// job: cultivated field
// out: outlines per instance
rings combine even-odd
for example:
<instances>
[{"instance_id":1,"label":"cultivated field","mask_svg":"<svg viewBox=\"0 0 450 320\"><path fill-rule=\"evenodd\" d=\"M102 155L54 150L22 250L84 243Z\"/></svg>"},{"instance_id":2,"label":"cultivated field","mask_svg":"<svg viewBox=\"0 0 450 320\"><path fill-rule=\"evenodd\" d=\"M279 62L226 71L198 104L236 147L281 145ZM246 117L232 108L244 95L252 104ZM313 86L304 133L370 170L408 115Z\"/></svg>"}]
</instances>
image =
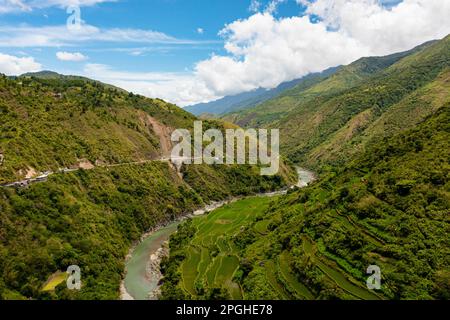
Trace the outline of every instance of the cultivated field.
<instances>
[{"instance_id":1,"label":"cultivated field","mask_svg":"<svg viewBox=\"0 0 450 320\"><path fill-rule=\"evenodd\" d=\"M234 240L235 236L245 227L251 226L256 233L262 235L269 233L270 221L264 219L265 213L273 199L268 197L255 197L238 201L216 210L205 216L194 218L193 225L198 230L186 249L187 254L180 268L181 276L180 287L193 298L200 298L207 291L211 292L212 289L220 289L227 292L228 296L233 299L254 298L247 296L244 288L240 285L235 276L246 253L241 251L237 246ZM257 263L254 270L271 288L274 297L281 299L294 299L309 300L317 298L314 294L314 288L308 288L308 284L301 281L292 269L293 259L289 252L285 251L271 260L262 260ZM301 250L308 255L316 270L346 292L350 299L374 300L382 298L364 287L364 283L356 280L344 271L331 259L320 253L317 244L305 236L302 242Z\"/></svg>"},{"instance_id":2,"label":"cultivated field","mask_svg":"<svg viewBox=\"0 0 450 320\"><path fill-rule=\"evenodd\" d=\"M233 281L233 277L239 266L239 252L232 240L233 235L237 233L242 226L252 221L258 214L262 214L268 207L273 198L267 197L257 197L242 200L222 207L205 216L199 217L194 219L194 224L198 231L187 249L188 256L181 266L182 278L182 288L192 296L196 296L199 289L204 288L226 288L233 299L239 299L243 298L242 291L239 285Z\"/></svg>"}]
</instances>

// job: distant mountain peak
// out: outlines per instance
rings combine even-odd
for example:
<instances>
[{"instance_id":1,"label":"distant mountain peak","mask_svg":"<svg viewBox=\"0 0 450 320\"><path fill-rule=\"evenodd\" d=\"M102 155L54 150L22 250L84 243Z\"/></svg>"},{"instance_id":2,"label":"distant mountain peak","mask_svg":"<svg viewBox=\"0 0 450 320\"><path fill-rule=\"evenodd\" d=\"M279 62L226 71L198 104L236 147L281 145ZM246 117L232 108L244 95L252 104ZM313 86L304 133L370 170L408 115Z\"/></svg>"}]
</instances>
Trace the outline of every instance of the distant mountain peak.
<instances>
[{"instance_id":1,"label":"distant mountain peak","mask_svg":"<svg viewBox=\"0 0 450 320\"><path fill-rule=\"evenodd\" d=\"M203 114L207 114L219 116L229 113L251 108L259 104L276 97L286 90L293 88L301 82L309 77L316 75L325 74L329 75L335 73L338 67L332 68L326 70L321 73L315 73L304 76L304 77L284 82L272 89L264 88L259 88L234 95L226 96L220 99L206 103L202 103L186 107L185 110L198 116Z\"/></svg>"},{"instance_id":2,"label":"distant mountain peak","mask_svg":"<svg viewBox=\"0 0 450 320\"><path fill-rule=\"evenodd\" d=\"M61 78L65 76L63 75L53 71L47 70L41 70L43 71L34 72L30 72L20 75L20 77L27 77L44 78L48 79L53 78Z\"/></svg>"}]
</instances>

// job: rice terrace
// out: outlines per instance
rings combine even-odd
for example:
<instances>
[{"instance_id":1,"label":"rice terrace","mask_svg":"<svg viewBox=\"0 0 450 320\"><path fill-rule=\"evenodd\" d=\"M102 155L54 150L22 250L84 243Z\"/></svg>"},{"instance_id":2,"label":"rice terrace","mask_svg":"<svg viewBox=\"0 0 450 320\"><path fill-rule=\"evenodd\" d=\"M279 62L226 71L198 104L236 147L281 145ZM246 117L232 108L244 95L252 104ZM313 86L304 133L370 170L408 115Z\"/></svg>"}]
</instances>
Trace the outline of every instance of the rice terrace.
<instances>
[{"instance_id":1,"label":"rice terrace","mask_svg":"<svg viewBox=\"0 0 450 320\"><path fill-rule=\"evenodd\" d=\"M191 241L187 250L187 259L181 264L182 276L182 286L186 292L193 296L197 296L197 290L201 291L203 285L211 288L224 286L232 298L237 299L242 299L243 294L241 288L232 280L239 266L239 249L232 240L233 236L240 231L241 226L253 220L256 215L263 213L268 206L271 200L270 198L249 198L223 207L206 216L193 219L192 224L197 231L194 237Z\"/></svg>"},{"instance_id":2,"label":"rice terrace","mask_svg":"<svg viewBox=\"0 0 450 320\"><path fill-rule=\"evenodd\" d=\"M244 271L240 268L240 263L245 258L237 240L241 237L255 233L264 236L270 227L271 220L266 220L264 214L270 207L276 197L252 197L235 202L216 210L205 216L196 217L186 222L184 228L189 228L193 230L193 236L183 246L185 254L182 262L179 266L181 276L178 285L190 299L198 299L204 297L206 292L217 296L213 298L225 298L238 300L255 298L247 295L246 288L239 284L239 278ZM288 252L284 252L274 261L262 259L258 262L260 272L259 276L269 285L275 297L279 299L315 299L314 295L305 283L300 282L291 270L293 260ZM302 249L309 255L310 260L323 275L334 282L354 299L371 300L379 300L383 297L370 291L365 287L365 282L357 281L338 267L336 263L318 252L317 245L305 237ZM178 242L179 237L176 233L172 238L172 242ZM264 243L257 243L258 247ZM177 256L178 252L173 254Z\"/></svg>"}]
</instances>

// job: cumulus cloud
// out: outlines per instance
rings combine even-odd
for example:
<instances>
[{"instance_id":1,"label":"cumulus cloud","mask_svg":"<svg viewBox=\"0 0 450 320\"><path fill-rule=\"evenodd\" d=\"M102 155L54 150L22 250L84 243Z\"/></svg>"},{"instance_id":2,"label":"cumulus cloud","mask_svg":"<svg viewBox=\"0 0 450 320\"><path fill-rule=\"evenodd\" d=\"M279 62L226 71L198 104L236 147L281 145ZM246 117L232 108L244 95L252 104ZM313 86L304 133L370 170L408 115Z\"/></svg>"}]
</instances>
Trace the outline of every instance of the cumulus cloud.
<instances>
[{"instance_id":1,"label":"cumulus cloud","mask_svg":"<svg viewBox=\"0 0 450 320\"><path fill-rule=\"evenodd\" d=\"M18 75L29 72L34 72L42 70L42 65L35 61L33 57L18 57L10 55L0 53L0 73L8 75Z\"/></svg>"},{"instance_id":2,"label":"cumulus cloud","mask_svg":"<svg viewBox=\"0 0 450 320\"><path fill-rule=\"evenodd\" d=\"M355 40L337 32L329 32L325 24L312 24L307 16L277 19L268 13L258 13L245 20L239 20L227 26L221 33L227 38L225 48L230 55L224 56L215 56L197 64L196 69L197 76L215 93L221 95L233 94L262 87L267 88L275 87L281 82L297 78L312 72L317 72L332 66L350 62L370 52L369 48L362 46Z\"/></svg>"},{"instance_id":3,"label":"cumulus cloud","mask_svg":"<svg viewBox=\"0 0 450 320\"><path fill-rule=\"evenodd\" d=\"M61 51L56 53L57 58L62 61L69 61L78 62L83 61L87 59L87 57L81 53L77 52L72 53L70 52Z\"/></svg>"},{"instance_id":4,"label":"cumulus cloud","mask_svg":"<svg viewBox=\"0 0 450 320\"><path fill-rule=\"evenodd\" d=\"M450 20L448 16L450 9L450 0L405 0L401 2L390 0L379 1L375 0L317 0L313 2L304 0L296 0L307 5L307 14L321 17L321 23L338 32L358 41L361 45L369 47L372 54L386 54L400 50L404 50L428 40L442 38L450 32ZM390 9L380 4L398 4Z\"/></svg>"},{"instance_id":5,"label":"cumulus cloud","mask_svg":"<svg viewBox=\"0 0 450 320\"><path fill-rule=\"evenodd\" d=\"M196 81L204 82L206 87L210 90L210 96L223 96L260 88L273 88L282 82L301 77L309 73L321 71L330 67L349 63L363 56L384 55L406 50L429 40L442 38L450 33L450 20L447 15L450 10L450 0L405 0L399 3L391 0L318 0L314 1L296 0L300 4L306 7L306 12L303 16L284 18L276 18L266 9L253 15L246 19L234 21L226 26L220 33L225 39L226 55L215 55L197 64L195 70ZM273 1L274 5L281 1Z\"/></svg>"}]
</instances>

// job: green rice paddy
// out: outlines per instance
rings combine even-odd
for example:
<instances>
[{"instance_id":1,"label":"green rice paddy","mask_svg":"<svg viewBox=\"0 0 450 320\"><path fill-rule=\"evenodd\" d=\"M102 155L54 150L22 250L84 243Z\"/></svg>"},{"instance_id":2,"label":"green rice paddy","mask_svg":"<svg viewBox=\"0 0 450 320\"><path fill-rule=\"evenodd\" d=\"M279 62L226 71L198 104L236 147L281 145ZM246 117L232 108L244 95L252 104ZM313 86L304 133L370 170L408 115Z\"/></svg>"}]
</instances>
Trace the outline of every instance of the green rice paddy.
<instances>
[{"instance_id":1,"label":"green rice paddy","mask_svg":"<svg viewBox=\"0 0 450 320\"><path fill-rule=\"evenodd\" d=\"M245 293L239 285L232 279L239 268L241 254L233 242L233 236L240 231L243 226L252 224L256 217L262 216L272 200L268 197L255 197L241 200L218 209L205 216L194 218L193 223L197 231L186 250L188 256L181 265L181 287L193 298L198 298L198 287L200 283L203 288L225 288L232 299L240 299L245 298ZM307 287L296 275L291 268L292 258L288 252L283 252L276 259L263 261L258 268L262 268L264 276L268 284L279 299L294 299L311 300L316 298L312 289ZM359 283L344 271L333 261L318 253L316 245L312 240L305 236L303 240L303 251L310 255L314 264L323 274L354 299L369 300L381 299L378 295L366 289L363 283ZM268 223L264 219L253 224L254 230L260 234L267 234Z\"/></svg>"},{"instance_id":2,"label":"green rice paddy","mask_svg":"<svg viewBox=\"0 0 450 320\"><path fill-rule=\"evenodd\" d=\"M207 215L195 218L193 222L197 230L196 234L187 249L188 257L181 265L182 283L182 288L195 297L196 293L195 288L195 283L204 283L209 287L221 287L225 288L233 299L241 299L243 294L238 284L232 280L239 266L239 256L237 250L231 240L232 236L240 231L241 226L252 221L256 215L263 213L267 208L272 199L268 197L255 197L241 200L218 209Z\"/></svg>"}]
</instances>

